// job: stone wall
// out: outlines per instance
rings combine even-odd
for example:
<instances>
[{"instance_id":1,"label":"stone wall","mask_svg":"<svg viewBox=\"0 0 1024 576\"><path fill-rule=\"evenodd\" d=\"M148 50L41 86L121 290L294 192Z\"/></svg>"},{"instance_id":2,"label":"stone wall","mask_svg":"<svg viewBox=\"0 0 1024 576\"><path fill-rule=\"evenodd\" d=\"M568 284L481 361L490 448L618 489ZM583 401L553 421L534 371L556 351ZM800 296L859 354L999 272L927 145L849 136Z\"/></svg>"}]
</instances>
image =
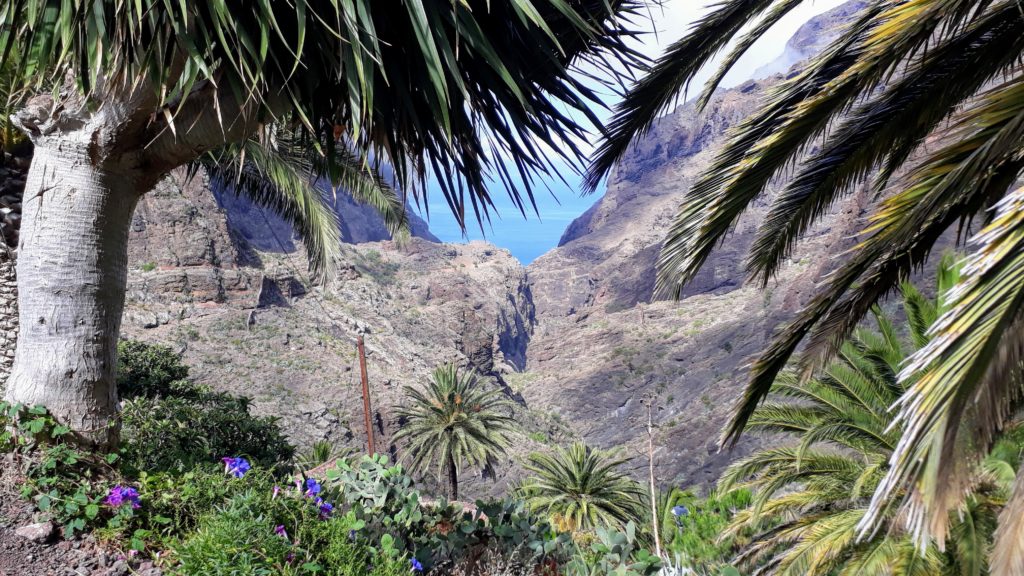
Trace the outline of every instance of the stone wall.
<instances>
[{"instance_id":1,"label":"stone wall","mask_svg":"<svg viewBox=\"0 0 1024 576\"><path fill-rule=\"evenodd\" d=\"M0 243L0 389L3 388L13 363L18 321L17 314L17 301L16 282L13 253Z\"/></svg>"}]
</instances>

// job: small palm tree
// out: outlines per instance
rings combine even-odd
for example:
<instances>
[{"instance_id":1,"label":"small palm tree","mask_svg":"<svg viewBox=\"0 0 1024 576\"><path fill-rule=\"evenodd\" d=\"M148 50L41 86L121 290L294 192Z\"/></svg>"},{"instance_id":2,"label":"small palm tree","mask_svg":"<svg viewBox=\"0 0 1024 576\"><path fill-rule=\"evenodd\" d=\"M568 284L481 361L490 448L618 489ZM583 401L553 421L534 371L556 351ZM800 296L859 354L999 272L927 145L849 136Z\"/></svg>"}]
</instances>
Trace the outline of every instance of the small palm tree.
<instances>
[{"instance_id":1,"label":"small palm tree","mask_svg":"<svg viewBox=\"0 0 1024 576\"><path fill-rule=\"evenodd\" d=\"M567 448L559 448L552 454L532 453L526 468L535 474L519 488L519 493L533 510L550 516L553 523L562 530L577 532L594 530L599 527L622 527L631 521L639 524L643 515L645 492L641 485L619 470L619 466L626 461L607 452L594 449L583 443L575 443Z\"/></svg>"},{"instance_id":2,"label":"small palm tree","mask_svg":"<svg viewBox=\"0 0 1024 576\"><path fill-rule=\"evenodd\" d=\"M926 298L909 284L903 286L905 312L909 320L910 346L902 342L892 321L876 308L877 331L860 328L841 346L838 357L815 378L806 379L793 372L783 373L776 381L766 402L753 413L748 428L765 432L796 434L798 443L762 450L728 467L719 485L721 491L742 487L757 493L750 507L737 513L725 537L754 529L756 536L738 555L738 563L766 574L823 576L836 574L945 575L987 575L987 553L992 543L997 516L1010 491L1021 446L1013 441L994 451L985 465L975 471L964 509L952 519L951 543L943 552L934 541L918 543L898 507L888 506L879 520L879 530L859 540L858 527L869 512L870 501L890 466L890 460L905 431L901 425L894 426L890 408L911 384L896 377L908 353L928 342L928 328L943 306ZM954 274L947 268L940 272L940 294Z\"/></svg>"},{"instance_id":3,"label":"small palm tree","mask_svg":"<svg viewBox=\"0 0 1024 576\"><path fill-rule=\"evenodd\" d=\"M486 468L497 459L508 442L508 433L515 427L509 403L499 390L485 390L480 387L476 375L470 372L461 375L455 364L448 364L434 369L429 386L423 391L407 386L405 391L411 403L398 409L395 413L406 422L395 436L395 441L407 439L412 468L423 470L435 465L440 482L443 476L447 471L450 500L458 500L459 470L465 466Z\"/></svg>"},{"instance_id":4,"label":"small palm tree","mask_svg":"<svg viewBox=\"0 0 1024 576\"><path fill-rule=\"evenodd\" d=\"M297 471L306 472L325 464L332 463L338 459L351 456L355 451L348 448L342 448L327 440L319 440L314 443L307 452L299 456L296 460Z\"/></svg>"}]
</instances>

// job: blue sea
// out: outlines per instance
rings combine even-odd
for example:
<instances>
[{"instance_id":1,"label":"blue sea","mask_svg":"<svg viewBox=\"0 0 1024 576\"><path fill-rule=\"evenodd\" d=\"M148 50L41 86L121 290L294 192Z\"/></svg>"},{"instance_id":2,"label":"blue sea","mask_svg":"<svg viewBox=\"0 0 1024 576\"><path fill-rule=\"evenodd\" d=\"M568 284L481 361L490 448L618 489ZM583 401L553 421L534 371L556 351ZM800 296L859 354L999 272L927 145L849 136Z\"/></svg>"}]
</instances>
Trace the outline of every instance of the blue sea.
<instances>
[{"instance_id":1,"label":"blue sea","mask_svg":"<svg viewBox=\"0 0 1024 576\"><path fill-rule=\"evenodd\" d=\"M537 214L530 208L524 217L508 197L500 184L496 184L493 193L498 214L492 216L490 224L484 223L483 230L472 217L468 217L466 235L462 232L439 190L432 186L428 191L429 219L424 210L419 210L420 215L428 221L431 232L445 242L459 243L471 240L483 239L508 250L525 265L555 247L567 226L600 199L603 190L588 196L581 196L577 187L560 181L549 184L551 192L546 189L536 190Z\"/></svg>"}]
</instances>

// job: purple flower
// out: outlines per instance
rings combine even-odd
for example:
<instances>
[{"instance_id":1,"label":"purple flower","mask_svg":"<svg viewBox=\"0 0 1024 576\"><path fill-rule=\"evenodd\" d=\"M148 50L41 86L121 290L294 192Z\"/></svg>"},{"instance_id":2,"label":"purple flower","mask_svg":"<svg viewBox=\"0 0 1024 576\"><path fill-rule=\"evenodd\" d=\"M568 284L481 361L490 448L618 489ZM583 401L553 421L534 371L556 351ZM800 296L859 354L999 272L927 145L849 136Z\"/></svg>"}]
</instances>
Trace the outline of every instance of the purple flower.
<instances>
[{"instance_id":1,"label":"purple flower","mask_svg":"<svg viewBox=\"0 0 1024 576\"><path fill-rule=\"evenodd\" d=\"M274 529L275 534L283 538L287 539L288 537L287 533L284 526L282 525L277 525Z\"/></svg>"},{"instance_id":2,"label":"purple flower","mask_svg":"<svg viewBox=\"0 0 1024 576\"><path fill-rule=\"evenodd\" d=\"M423 568L422 564L415 558L411 558L411 571L416 572L422 572Z\"/></svg>"},{"instance_id":3,"label":"purple flower","mask_svg":"<svg viewBox=\"0 0 1024 576\"><path fill-rule=\"evenodd\" d=\"M225 473L230 474L237 478L242 478L251 468L250 463L245 458L239 457L225 457L221 459L225 466Z\"/></svg>"},{"instance_id":4,"label":"purple flower","mask_svg":"<svg viewBox=\"0 0 1024 576\"><path fill-rule=\"evenodd\" d=\"M349 539L354 542L356 539L356 530L353 529L349 531Z\"/></svg>"},{"instance_id":5,"label":"purple flower","mask_svg":"<svg viewBox=\"0 0 1024 576\"><path fill-rule=\"evenodd\" d=\"M307 479L305 484L306 488L305 495L309 497L315 496L321 492L321 485L313 478Z\"/></svg>"},{"instance_id":6,"label":"purple flower","mask_svg":"<svg viewBox=\"0 0 1024 576\"><path fill-rule=\"evenodd\" d=\"M280 492L280 487L276 485L273 487L272 494L272 500L277 498Z\"/></svg>"},{"instance_id":7,"label":"purple flower","mask_svg":"<svg viewBox=\"0 0 1024 576\"><path fill-rule=\"evenodd\" d=\"M327 502L321 501L318 503L319 507L320 516L322 519L326 519L330 517L333 511L333 505Z\"/></svg>"},{"instance_id":8,"label":"purple flower","mask_svg":"<svg viewBox=\"0 0 1024 576\"><path fill-rule=\"evenodd\" d=\"M129 502L133 509L137 509L141 507L141 500L137 490L131 487L126 487L118 485L110 489L108 495L104 501L104 503L113 508L118 508Z\"/></svg>"}]
</instances>

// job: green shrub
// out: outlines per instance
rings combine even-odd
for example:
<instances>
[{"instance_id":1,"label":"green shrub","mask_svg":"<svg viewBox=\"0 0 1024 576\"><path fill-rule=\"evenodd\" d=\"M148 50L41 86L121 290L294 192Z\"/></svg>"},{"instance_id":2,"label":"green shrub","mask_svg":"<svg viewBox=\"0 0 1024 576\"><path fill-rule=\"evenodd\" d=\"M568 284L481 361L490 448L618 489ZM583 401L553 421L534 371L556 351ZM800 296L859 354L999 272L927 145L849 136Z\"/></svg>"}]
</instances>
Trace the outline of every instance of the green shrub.
<instances>
[{"instance_id":1,"label":"green shrub","mask_svg":"<svg viewBox=\"0 0 1024 576\"><path fill-rule=\"evenodd\" d=\"M410 560L401 552L388 544L386 539L376 540L376 547L370 546L367 540L353 535L363 526L352 513L322 517L314 500L302 497L294 492L276 497L268 485L259 485L235 496L219 509L202 517L195 532L173 549L180 562L174 573L185 575L211 575L326 574L340 576L394 576L410 574Z\"/></svg>"},{"instance_id":2,"label":"green shrub","mask_svg":"<svg viewBox=\"0 0 1024 576\"><path fill-rule=\"evenodd\" d=\"M188 368L170 347L129 340L123 340L118 343L118 358L117 385L119 394L122 399L129 399L139 397L159 397L173 395L181 396L183 391L178 388L184 386L187 390Z\"/></svg>"},{"instance_id":3,"label":"green shrub","mask_svg":"<svg viewBox=\"0 0 1024 576\"><path fill-rule=\"evenodd\" d=\"M213 471L207 465L182 474L141 472L136 482L143 505L137 513L131 527L149 531L155 539L166 540L188 533L196 529L200 517L221 506L238 494L252 490L270 491L275 480L268 470L253 468L242 478L235 478L225 474L222 470Z\"/></svg>"},{"instance_id":4,"label":"green shrub","mask_svg":"<svg viewBox=\"0 0 1024 576\"><path fill-rule=\"evenodd\" d=\"M711 494L702 500L688 491L672 504L683 504L690 513L680 517L667 527L662 537L666 550L670 556L678 556L685 563L692 568L715 566L730 559L737 543L728 539L724 540L720 538L736 511L750 506L752 496L748 490L738 490L724 494Z\"/></svg>"},{"instance_id":5,"label":"green shrub","mask_svg":"<svg viewBox=\"0 0 1024 576\"><path fill-rule=\"evenodd\" d=\"M222 510L203 516L195 533L174 549L180 564L174 573L185 575L227 575L240 576L247 575L258 576L294 573L302 574L302 567L291 566L296 560L291 542L275 533L275 519L265 507L265 498L256 491L251 490L231 500Z\"/></svg>"},{"instance_id":6,"label":"green shrub","mask_svg":"<svg viewBox=\"0 0 1024 576\"><path fill-rule=\"evenodd\" d=\"M118 385L124 401L122 411L122 467L126 473L133 476L144 470L152 473L171 471L182 473L204 464L213 465L225 456L245 456L255 464L272 467L289 463L294 455L294 448L288 443L275 418L250 415L248 398L213 391L188 380L188 369L169 347L123 340L119 345L119 366Z\"/></svg>"},{"instance_id":7,"label":"green shrub","mask_svg":"<svg viewBox=\"0 0 1024 576\"><path fill-rule=\"evenodd\" d=\"M123 469L131 475L144 470L152 472L170 471L183 472L204 464L215 464L224 456L244 456L252 462L267 467L274 467L290 462L295 452L281 431L276 418L252 416L249 412L249 402L246 398L208 391L197 387L190 387L184 397L171 396L162 398L139 397L124 403L122 413Z\"/></svg>"}]
</instances>

